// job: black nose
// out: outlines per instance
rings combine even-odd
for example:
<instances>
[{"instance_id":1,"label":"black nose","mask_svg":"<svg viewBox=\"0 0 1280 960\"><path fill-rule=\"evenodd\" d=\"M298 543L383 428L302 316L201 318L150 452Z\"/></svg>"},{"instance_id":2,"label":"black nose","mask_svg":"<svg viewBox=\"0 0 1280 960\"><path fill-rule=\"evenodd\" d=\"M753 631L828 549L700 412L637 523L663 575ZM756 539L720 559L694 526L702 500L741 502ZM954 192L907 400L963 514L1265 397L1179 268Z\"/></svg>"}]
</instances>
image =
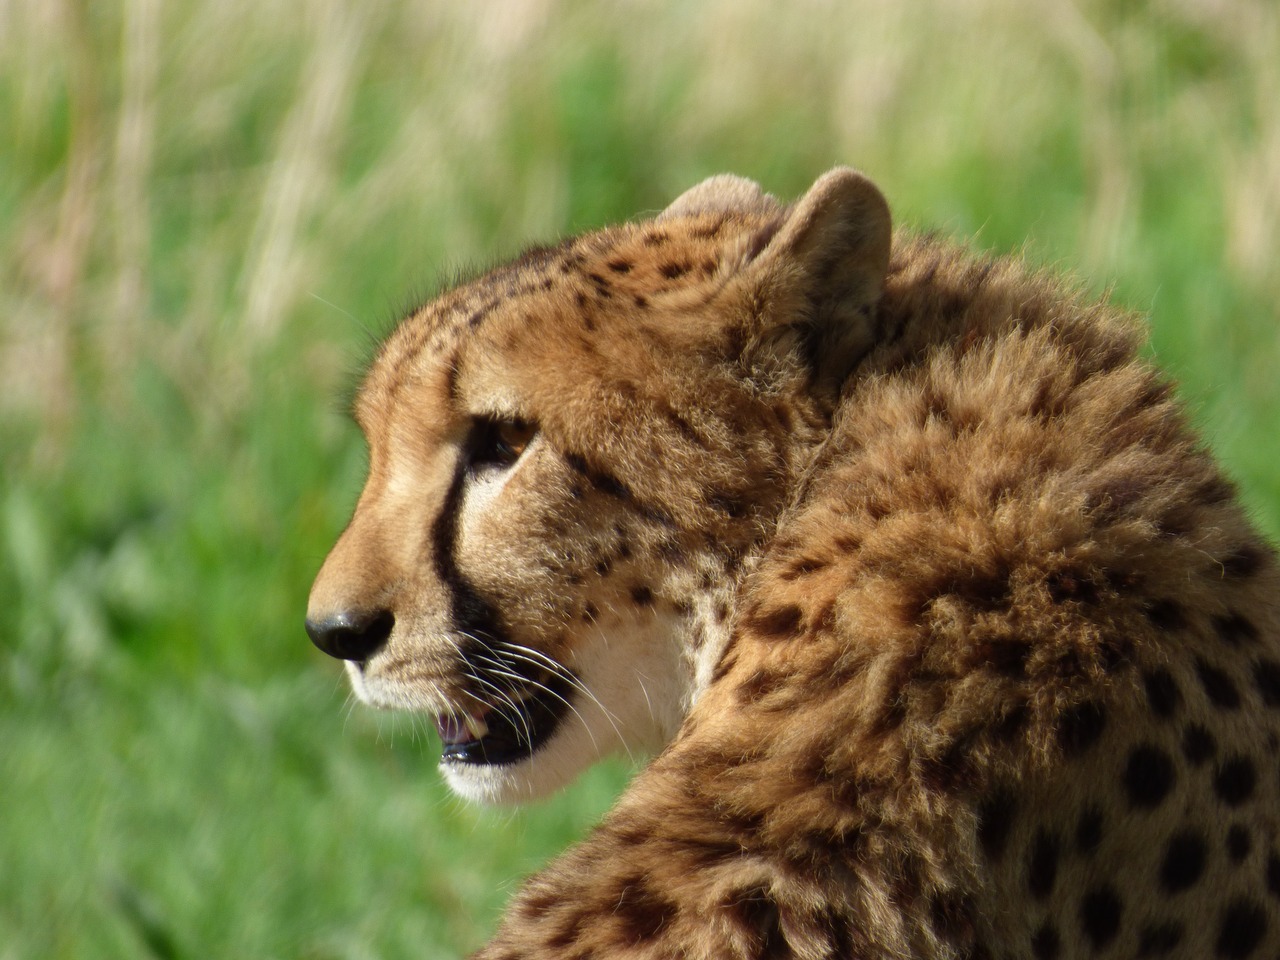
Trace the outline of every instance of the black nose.
<instances>
[{"instance_id":1,"label":"black nose","mask_svg":"<svg viewBox=\"0 0 1280 960\"><path fill-rule=\"evenodd\" d=\"M323 652L335 658L353 661L364 661L374 654L387 640L394 624L394 615L386 610L367 611L345 611L318 619L306 618L306 630L313 643Z\"/></svg>"}]
</instances>

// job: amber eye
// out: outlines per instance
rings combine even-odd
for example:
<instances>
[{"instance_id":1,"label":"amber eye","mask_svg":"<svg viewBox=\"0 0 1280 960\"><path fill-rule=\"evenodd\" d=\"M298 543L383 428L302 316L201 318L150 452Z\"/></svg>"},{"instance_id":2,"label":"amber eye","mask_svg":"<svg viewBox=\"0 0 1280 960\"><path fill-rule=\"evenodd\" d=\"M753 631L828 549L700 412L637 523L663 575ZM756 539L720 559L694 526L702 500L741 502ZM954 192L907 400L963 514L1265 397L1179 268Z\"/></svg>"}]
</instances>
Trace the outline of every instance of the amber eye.
<instances>
[{"instance_id":1,"label":"amber eye","mask_svg":"<svg viewBox=\"0 0 1280 960\"><path fill-rule=\"evenodd\" d=\"M473 470L492 468L501 469L509 467L517 461L538 431L534 424L518 419L503 420L486 418L478 418L474 423L470 444L469 465Z\"/></svg>"}]
</instances>

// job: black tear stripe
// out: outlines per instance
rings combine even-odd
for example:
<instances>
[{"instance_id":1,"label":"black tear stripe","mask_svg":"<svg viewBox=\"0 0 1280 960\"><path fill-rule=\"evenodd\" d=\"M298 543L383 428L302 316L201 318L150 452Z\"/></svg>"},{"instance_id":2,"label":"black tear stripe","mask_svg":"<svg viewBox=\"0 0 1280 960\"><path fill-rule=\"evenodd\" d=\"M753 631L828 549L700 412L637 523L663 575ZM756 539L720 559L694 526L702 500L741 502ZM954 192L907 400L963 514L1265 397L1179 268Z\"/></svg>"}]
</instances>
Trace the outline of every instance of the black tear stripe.
<instances>
[{"instance_id":1,"label":"black tear stripe","mask_svg":"<svg viewBox=\"0 0 1280 960\"><path fill-rule=\"evenodd\" d=\"M520 645L512 643L497 608L482 596L458 568L456 556L464 488L474 450L482 435L474 430L465 443L438 515L430 527L430 561L446 590L452 629L459 638L457 655L468 678L470 692L493 709L490 719L493 730L486 742L506 738L501 757L492 754L500 745L493 744L485 762L508 762L518 754L530 756L554 729L570 706L573 689L580 684L575 672L561 664L545 670L549 677L538 676L544 672L536 662L510 652ZM514 698L507 707L493 702L493 689L478 689L472 685L478 682L482 688L491 683ZM531 688L536 694L516 705L516 701ZM523 678L523 690L515 689L513 676Z\"/></svg>"},{"instance_id":2,"label":"black tear stripe","mask_svg":"<svg viewBox=\"0 0 1280 960\"><path fill-rule=\"evenodd\" d=\"M470 672L474 672L478 655L486 654L489 643L507 641L497 609L479 594L458 568L456 558L459 519L473 438L467 438L439 513L432 525L430 535L431 562L438 577L445 586L449 605L449 615L453 628L463 639L459 653Z\"/></svg>"}]
</instances>

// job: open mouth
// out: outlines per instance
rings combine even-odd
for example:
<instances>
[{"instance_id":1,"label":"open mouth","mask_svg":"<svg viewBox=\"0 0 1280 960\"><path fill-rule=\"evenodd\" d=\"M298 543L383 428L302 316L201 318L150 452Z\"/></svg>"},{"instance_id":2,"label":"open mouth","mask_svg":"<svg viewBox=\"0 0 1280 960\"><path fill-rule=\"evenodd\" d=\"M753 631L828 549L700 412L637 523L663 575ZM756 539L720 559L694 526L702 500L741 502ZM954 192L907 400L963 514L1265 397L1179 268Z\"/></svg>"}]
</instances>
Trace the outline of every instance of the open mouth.
<instances>
[{"instance_id":1,"label":"open mouth","mask_svg":"<svg viewBox=\"0 0 1280 960\"><path fill-rule=\"evenodd\" d=\"M554 733L568 709L572 688L571 679L555 675L539 685L535 692L517 702L490 707L480 712L436 716L436 727L443 744L443 761L476 765L495 765L510 764L529 759Z\"/></svg>"}]
</instances>

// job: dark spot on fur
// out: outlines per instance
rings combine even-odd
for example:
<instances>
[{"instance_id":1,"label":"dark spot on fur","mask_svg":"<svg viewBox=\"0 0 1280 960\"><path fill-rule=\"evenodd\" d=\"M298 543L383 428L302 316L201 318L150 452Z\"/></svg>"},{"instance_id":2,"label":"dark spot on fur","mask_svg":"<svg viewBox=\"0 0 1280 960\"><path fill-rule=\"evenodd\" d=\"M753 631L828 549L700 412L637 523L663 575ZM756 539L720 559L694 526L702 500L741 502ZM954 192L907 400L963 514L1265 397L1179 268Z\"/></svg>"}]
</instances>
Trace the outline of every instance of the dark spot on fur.
<instances>
[{"instance_id":1,"label":"dark spot on fur","mask_svg":"<svg viewBox=\"0 0 1280 960\"><path fill-rule=\"evenodd\" d=\"M1086 701L1062 713L1058 722L1057 735L1058 743L1067 756L1077 756L1095 744L1101 736L1106 724L1106 713L1104 707L1096 701Z\"/></svg>"},{"instance_id":2,"label":"dark spot on fur","mask_svg":"<svg viewBox=\"0 0 1280 960\"><path fill-rule=\"evenodd\" d=\"M1240 695L1234 683L1226 672L1202 659L1197 659L1196 667L1199 678L1206 694L1216 707L1226 710L1234 710L1240 707Z\"/></svg>"},{"instance_id":3,"label":"dark spot on fur","mask_svg":"<svg viewBox=\"0 0 1280 960\"><path fill-rule=\"evenodd\" d=\"M673 408L667 406L663 411L664 417L688 443L701 447L707 447L707 443L685 416Z\"/></svg>"},{"instance_id":4,"label":"dark spot on fur","mask_svg":"<svg viewBox=\"0 0 1280 960\"><path fill-rule=\"evenodd\" d=\"M701 239L708 239L713 238L718 235L724 224L726 219L725 217L721 217L707 224L696 227L689 232L691 236Z\"/></svg>"},{"instance_id":5,"label":"dark spot on fur","mask_svg":"<svg viewBox=\"0 0 1280 960\"><path fill-rule=\"evenodd\" d=\"M654 940L669 926L676 916L678 908L674 902L655 892L641 880L625 886L614 910L614 914L623 926L625 938L632 944Z\"/></svg>"},{"instance_id":6,"label":"dark spot on fur","mask_svg":"<svg viewBox=\"0 0 1280 960\"><path fill-rule=\"evenodd\" d=\"M640 823L614 823L600 829L602 833L606 832L624 846L631 847L642 845L647 842L652 835L648 826Z\"/></svg>"},{"instance_id":7,"label":"dark spot on fur","mask_svg":"<svg viewBox=\"0 0 1280 960\"><path fill-rule=\"evenodd\" d=\"M1140 931L1137 958L1155 958L1170 955L1182 941L1183 929L1181 925L1175 922L1148 924Z\"/></svg>"},{"instance_id":8,"label":"dark spot on fur","mask_svg":"<svg viewBox=\"0 0 1280 960\"><path fill-rule=\"evenodd\" d=\"M1125 666L1132 660L1133 646L1131 641L1126 637L1114 637L1099 645L1098 652L1105 670L1109 673L1113 673Z\"/></svg>"},{"instance_id":9,"label":"dark spot on fur","mask_svg":"<svg viewBox=\"0 0 1280 960\"><path fill-rule=\"evenodd\" d=\"M861 541L858 537L845 534L836 536L832 542L835 549L842 554L850 555L859 551L862 545Z\"/></svg>"},{"instance_id":10,"label":"dark spot on fur","mask_svg":"<svg viewBox=\"0 0 1280 960\"><path fill-rule=\"evenodd\" d=\"M1230 806L1237 806L1247 801L1253 794L1256 784L1256 771L1251 759L1238 755L1225 760L1216 770L1213 783L1215 792L1222 801Z\"/></svg>"},{"instance_id":11,"label":"dark spot on fur","mask_svg":"<svg viewBox=\"0 0 1280 960\"><path fill-rule=\"evenodd\" d=\"M690 265L685 262L677 262L673 261L662 264L659 268L659 271L663 277L674 280L682 276L689 271Z\"/></svg>"},{"instance_id":12,"label":"dark spot on fur","mask_svg":"<svg viewBox=\"0 0 1280 960\"><path fill-rule=\"evenodd\" d=\"M939 590L940 594L950 594L958 597L979 611L991 611L1007 609L1011 600L1009 579L1006 571L992 574L982 574L956 579L946 584Z\"/></svg>"},{"instance_id":13,"label":"dark spot on fur","mask_svg":"<svg viewBox=\"0 0 1280 960\"><path fill-rule=\"evenodd\" d=\"M780 575L781 579L788 581L792 581L819 571L828 566L827 561L810 557L795 559Z\"/></svg>"},{"instance_id":14,"label":"dark spot on fur","mask_svg":"<svg viewBox=\"0 0 1280 960\"><path fill-rule=\"evenodd\" d=\"M999 790L984 800L978 807L977 837L980 845L987 859L996 863L1003 857L1017 811L1017 803L1012 793L1005 790Z\"/></svg>"},{"instance_id":15,"label":"dark spot on fur","mask_svg":"<svg viewBox=\"0 0 1280 960\"><path fill-rule=\"evenodd\" d=\"M568 452L563 455L566 464L598 491L622 500L631 501L632 497L630 489L621 481L608 472L594 469L580 453Z\"/></svg>"},{"instance_id":16,"label":"dark spot on fur","mask_svg":"<svg viewBox=\"0 0 1280 960\"><path fill-rule=\"evenodd\" d=\"M726 356L735 358L740 357L746 346L746 339L744 331L737 327L733 326L722 332L723 345L723 351Z\"/></svg>"},{"instance_id":17,"label":"dark spot on fur","mask_svg":"<svg viewBox=\"0 0 1280 960\"><path fill-rule=\"evenodd\" d=\"M1266 877L1267 887L1270 893L1275 897L1280 898L1280 857L1273 853L1271 853L1268 858L1266 866Z\"/></svg>"},{"instance_id":18,"label":"dark spot on fur","mask_svg":"<svg viewBox=\"0 0 1280 960\"><path fill-rule=\"evenodd\" d=\"M708 505L717 511L732 519L739 519L746 515L746 507L740 499L729 494L713 493L707 497Z\"/></svg>"},{"instance_id":19,"label":"dark spot on fur","mask_svg":"<svg viewBox=\"0 0 1280 960\"><path fill-rule=\"evenodd\" d=\"M1123 571L1107 570L1104 576L1108 588L1119 593L1129 593L1134 594L1140 591L1142 580L1139 575L1131 571Z\"/></svg>"},{"instance_id":20,"label":"dark spot on fur","mask_svg":"<svg viewBox=\"0 0 1280 960\"><path fill-rule=\"evenodd\" d=\"M1161 888L1168 893L1178 893L1195 885L1203 875L1208 849L1203 836L1191 830L1183 830L1172 837L1166 845L1159 873Z\"/></svg>"},{"instance_id":21,"label":"dark spot on fur","mask_svg":"<svg viewBox=\"0 0 1280 960\"><path fill-rule=\"evenodd\" d=\"M629 535L625 528L615 525L614 532L616 539L615 553L617 558L621 560L628 560L632 556L632 552L629 540Z\"/></svg>"},{"instance_id":22,"label":"dark spot on fur","mask_svg":"<svg viewBox=\"0 0 1280 960\"><path fill-rule=\"evenodd\" d=\"M632 268L632 263L624 258L617 258L609 261L607 265L610 270L616 273L623 274L629 273Z\"/></svg>"},{"instance_id":23,"label":"dark spot on fur","mask_svg":"<svg viewBox=\"0 0 1280 960\"><path fill-rule=\"evenodd\" d=\"M1235 485L1225 478L1220 476L1204 482L1195 489L1194 495L1204 503L1210 505L1221 504L1233 499L1236 495Z\"/></svg>"},{"instance_id":24,"label":"dark spot on fur","mask_svg":"<svg viewBox=\"0 0 1280 960\"><path fill-rule=\"evenodd\" d=\"M1059 849L1057 839L1042 828L1037 831L1030 848L1027 871L1027 884L1029 892L1037 899L1044 899L1052 892L1057 876Z\"/></svg>"},{"instance_id":25,"label":"dark spot on fur","mask_svg":"<svg viewBox=\"0 0 1280 960\"><path fill-rule=\"evenodd\" d=\"M1000 742L1009 743L1016 741L1025 731L1030 720L1030 713L1026 703L1019 703L1007 707L999 714L991 728L993 736Z\"/></svg>"},{"instance_id":26,"label":"dark spot on fur","mask_svg":"<svg viewBox=\"0 0 1280 960\"><path fill-rule=\"evenodd\" d=\"M734 893L724 905L723 910L737 925L750 944L749 956L756 960L781 960L792 955L780 927L778 906L763 887L754 887Z\"/></svg>"},{"instance_id":27,"label":"dark spot on fur","mask_svg":"<svg viewBox=\"0 0 1280 960\"><path fill-rule=\"evenodd\" d=\"M1123 908L1122 902L1112 887L1103 885L1085 894L1080 903L1079 916L1082 930L1096 952L1110 944L1119 932Z\"/></svg>"},{"instance_id":28,"label":"dark spot on fur","mask_svg":"<svg viewBox=\"0 0 1280 960\"><path fill-rule=\"evenodd\" d=\"M922 758L920 762L920 779L927 789L937 793L948 793L966 785L972 771L970 761L972 747L971 738L961 737L953 741L940 756L929 758Z\"/></svg>"},{"instance_id":29,"label":"dark spot on fur","mask_svg":"<svg viewBox=\"0 0 1280 960\"><path fill-rule=\"evenodd\" d=\"M632 599L635 604L639 606L646 607L652 606L653 602L653 596L652 591L647 585L636 585L631 588L630 593Z\"/></svg>"},{"instance_id":30,"label":"dark spot on fur","mask_svg":"<svg viewBox=\"0 0 1280 960\"><path fill-rule=\"evenodd\" d=\"M649 306L649 302L647 298L640 294L635 294L633 297L633 303L638 308L644 309Z\"/></svg>"},{"instance_id":31,"label":"dark spot on fur","mask_svg":"<svg viewBox=\"0 0 1280 960\"><path fill-rule=\"evenodd\" d=\"M630 499L630 492L626 485L608 473L593 473L590 478L594 486L601 491L616 498L625 500Z\"/></svg>"},{"instance_id":32,"label":"dark spot on fur","mask_svg":"<svg viewBox=\"0 0 1280 960\"><path fill-rule=\"evenodd\" d=\"M1070 572L1058 572L1049 577L1046 584L1050 597L1057 604L1073 601L1096 605L1099 599L1097 587L1090 579L1084 578Z\"/></svg>"},{"instance_id":33,"label":"dark spot on fur","mask_svg":"<svg viewBox=\"0 0 1280 960\"><path fill-rule=\"evenodd\" d=\"M1244 825L1235 824L1228 830L1226 845L1228 855L1233 862L1240 863L1247 857L1252 847L1252 838L1250 832Z\"/></svg>"},{"instance_id":34,"label":"dark spot on fur","mask_svg":"<svg viewBox=\"0 0 1280 960\"><path fill-rule=\"evenodd\" d=\"M1153 809L1159 806L1172 790L1176 777L1176 771L1173 761L1163 749L1148 743L1136 747L1131 751L1123 776L1123 783L1131 805L1138 808Z\"/></svg>"},{"instance_id":35,"label":"dark spot on fur","mask_svg":"<svg viewBox=\"0 0 1280 960\"><path fill-rule=\"evenodd\" d=\"M1280 665L1271 660L1259 660L1254 666L1253 675L1256 686L1265 704L1272 708L1280 707Z\"/></svg>"},{"instance_id":36,"label":"dark spot on fur","mask_svg":"<svg viewBox=\"0 0 1280 960\"><path fill-rule=\"evenodd\" d=\"M1090 498L1090 504L1098 511L1100 519L1107 521L1113 521L1129 514L1134 505L1148 493L1149 485L1146 476L1126 475L1111 479L1094 490ZM1038 405L1044 414L1052 415L1062 409L1042 402Z\"/></svg>"},{"instance_id":37,"label":"dark spot on fur","mask_svg":"<svg viewBox=\"0 0 1280 960\"><path fill-rule=\"evenodd\" d=\"M602 577L609 575L611 568L611 564L608 558L602 558L595 563L595 572Z\"/></svg>"},{"instance_id":38,"label":"dark spot on fur","mask_svg":"<svg viewBox=\"0 0 1280 960\"><path fill-rule=\"evenodd\" d=\"M558 951L565 950L574 946L581 935L584 916L579 913L570 915L561 920L557 929L549 935L547 945ZM580 952L574 956L583 956Z\"/></svg>"},{"instance_id":39,"label":"dark spot on fur","mask_svg":"<svg viewBox=\"0 0 1280 960\"><path fill-rule=\"evenodd\" d=\"M899 729L906 719L906 703L900 691L895 689L886 697L879 715L876 719L872 735L883 736Z\"/></svg>"},{"instance_id":40,"label":"dark spot on fur","mask_svg":"<svg viewBox=\"0 0 1280 960\"><path fill-rule=\"evenodd\" d=\"M1196 766L1202 765L1214 756L1216 752L1216 743L1211 733L1204 726L1193 724L1184 729L1182 741L1182 752L1189 762Z\"/></svg>"},{"instance_id":41,"label":"dark spot on fur","mask_svg":"<svg viewBox=\"0 0 1280 960\"><path fill-rule=\"evenodd\" d=\"M785 686L790 678L787 674L758 669L742 682L736 691L739 702L743 704L752 704L761 701L780 688Z\"/></svg>"},{"instance_id":42,"label":"dark spot on fur","mask_svg":"<svg viewBox=\"0 0 1280 960\"><path fill-rule=\"evenodd\" d=\"M668 528L675 528L677 525L670 514L663 508L638 501L635 505L636 512L643 518L651 523Z\"/></svg>"},{"instance_id":43,"label":"dark spot on fur","mask_svg":"<svg viewBox=\"0 0 1280 960\"><path fill-rule=\"evenodd\" d=\"M748 621L748 625L757 632L772 637L794 635L803 618L803 612L800 607L793 604L773 608L766 611L757 609Z\"/></svg>"},{"instance_id":44,"label":"dark spot on fur","mask_svg":"<svg viewBox=\"0 0 1280 960\"><path fill-rule=\"evenodd\" d=\"M824 941L824 957L834 958L851 957L869 954L871 947L865 942L865 937L846 919L839 915L832 908L828 907L822 910L814 920Z\"/></svg>"},{"instance_id":45,"label":"dark spot on fur","mask_svg":"<svg viewBox=\"0 0 1280 960\"><path fill-rule=\"evenodd\" d=\"M655 230L647 233L643 236L643 243L647 246L661 246L668 242L669 236L664 232Z\"/></svg>"},{"instance_id":46,"label":"dark spot on fur","mask_svg":"<svg viewBox=\"0 0 1280 960\"><path fill-rule=\"evenodd\" d=\"M1101 811L1098 807L1091 805L1082 810L1077 823L1075 837L1076 848L1082 855L1090 855L1095 852L1102 840L1104 819Z\"/></svg>"},{"instance_id":47,"label":"dark spot on fur","mask_svg":"<svg viewBox=\"0 0 1280 960\"><path fill-rule=\"evenodd\" d=\"M673 565L682 565L685 559L685 553L679 540L673 537L664 537L654 548L657 555L663 562Z\"/></svg>"},{"instance_id":48,"label":"dark spot on fur","mask_svg":"<svg viewBox=\"0 0 1280 960\"><path fill-rule=\"evenodd\" d=\"M1266 912L1257 903L1245 898L1237 898L1228 905L1221 918L1216 946L1216 955L1229 960L1243 960L1253 954L1265 935L1268 925Z\"/></svg>"},{"instance_id":49,"label":"dark spot on fur","mask_svg":"<svg viewBox=\"0 0 1280 960\"><path fill-rule=\"evenodd\" d=\"M598 610L593 603L587 602L584 607L582 614L582 618L585 622L592 623L596 622L598 618Z\"/></svg>"},{"instance_id":50,"label":"dark spot on fur","mask_svg":"<svg viewBox=\"0 0 1280 960\"><path fill-rule=\"evenodd\" d=\"M1023 679L1027 673L1027 662L1032 650L1031 645L1021 640L1013 639L981 644L976 651L979 659L998 675L1015 679Z\"/></svg>"},{"instance_id":51,"label":"dark spot on fur","mask_svg":"<svg viewBox=\"0 0 1280 960\"><path fill-rule=\"evenodd\" d=\"M973 938L974 924L971 906L963 898L944 894L930 898L929 909L930 924L940 939L954 944L971 942ZM853 956L848 952L834 956Z\"/></svg>"},{"instance_id":52,"label":"dark spot on fur","mask_svg":"<svg viewBox=\"0 0 1280 960\"><path fill-rule=\"evenodd\" d=\"M1150 604L1146 612L1148 619L1159 629L1171 631L1184 629L1186 625L1186 617L1180 605L1171 600L1157 600Z\"/></svg>"},{"instance_id":53,"label":"dark spot on fur","mask_svg":"<svg viewBox=\"0 0 1280 960\"><path fill-rule=\"evenodd\" d=\"M1258 572L1265 562L1266 554L1254 544L1244 544L1222 558L1221 562L1225 576L1232 579L1246 579L1252 577Z\"/></svg>"},{"instance_id":54,"label":"dark spot on fur","mask_svg":"<svg viewBox=\"0 0 1280 960\"><path fill-rule=\"evenodd\" d=\"M1233 646L1238 646L1244 643L1257 640L1259 635L1258 630L1250 620L1236 612L1226 616L1213 617L1212 622L1213 626L1219 637L1225 642Z\"/></svg>"},{"instance_id":55,"label":"dark spot on fur","mask_svg":"<svg viewBox=\"0 0 1280 960\"><path fill-rule=\"evenodd\" d=\"M1051 921L1045 921L1033 934L1031 940L1031 948L1033 956L1038 960L1056 960L1060 956L1061 948L1060 936L1057 929Z\"/></svg>"},{"instance_id":56,"label":"dark spot on fur","mask_svg":"<svg viewBox=\"0 0 1280 960\"><path fill-rule=\"evenodd\" d=\"M1157 667L1144 672L1143 679L1148 701L1153 712L1166 720L1174 715L1181 702L1181 695L1175 680L1168 670L1162 667Z\"/></svg>"},{"instance_id":57,"label":"dark spot on fur","mask_svg":"<svg viewBox=\"0 0 1280 960\"><path fill-rule=\"evenodd\" d=\"M716 665L712 673L711 683L719 682L735 668L738 662L738 654L733 648L738 640L738 635L735 631L728 639L724 654Z\"/></svg>"}]
</instances>

